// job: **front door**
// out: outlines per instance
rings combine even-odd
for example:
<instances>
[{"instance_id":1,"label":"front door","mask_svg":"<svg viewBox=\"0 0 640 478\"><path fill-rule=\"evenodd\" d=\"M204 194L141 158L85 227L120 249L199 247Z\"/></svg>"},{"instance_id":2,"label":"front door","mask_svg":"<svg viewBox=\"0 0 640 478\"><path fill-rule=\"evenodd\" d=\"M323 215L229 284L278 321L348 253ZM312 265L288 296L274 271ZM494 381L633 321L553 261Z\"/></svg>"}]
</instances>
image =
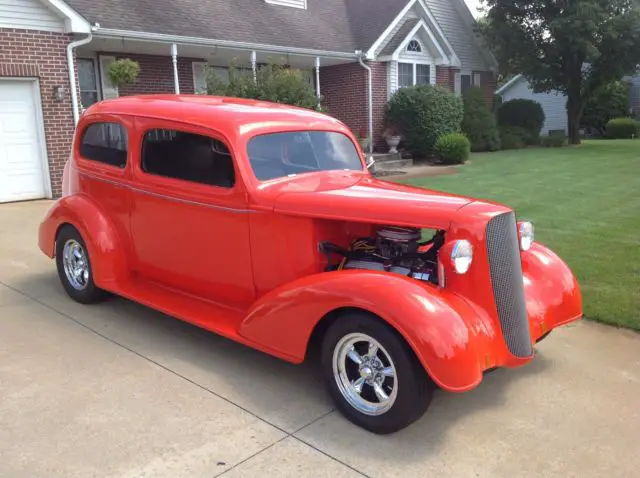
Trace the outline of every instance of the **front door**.
<instances>
[{"instance_id":1,"label":"front door","mask_svg":"<svg viewBox=\"0 0 640 478\"><path fill-rule=\"evenodd\" d=\"M230 149L221 137L209 131L160 120L136 119L136 127L140 158L134 169L135 182L132 192L131 227L134 249L134 269L142 277L178 290L239 309L247 308L255 298L249 239L249 213L242 183L237 175Z\"/></svg>"}]
</instances>

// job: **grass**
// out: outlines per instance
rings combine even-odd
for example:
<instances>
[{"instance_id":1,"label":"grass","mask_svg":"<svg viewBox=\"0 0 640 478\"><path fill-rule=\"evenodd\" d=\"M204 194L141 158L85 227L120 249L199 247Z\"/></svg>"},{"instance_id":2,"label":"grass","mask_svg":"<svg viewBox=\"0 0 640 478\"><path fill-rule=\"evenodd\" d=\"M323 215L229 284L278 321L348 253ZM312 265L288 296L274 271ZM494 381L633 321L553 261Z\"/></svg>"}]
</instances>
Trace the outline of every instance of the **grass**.
<instances>
[{"instance_id":1,"label":"grass","mask_svg":"<svg viewBox=\"0 0 640 478\"><path fill-rule=\"evenodd\" d=\"M579 280L583 296L585 314L588 318L614 325L640 330L640 140L602 141L585 141L581 146L562 148L532 149L473 155L469 164L461 168L460 174L450 176L415 178L405 181L419 186L501 202L515 209L518 217L532 221L536 228L536 240L554 250L568 263Z\"/></svg>"}]
</instances>

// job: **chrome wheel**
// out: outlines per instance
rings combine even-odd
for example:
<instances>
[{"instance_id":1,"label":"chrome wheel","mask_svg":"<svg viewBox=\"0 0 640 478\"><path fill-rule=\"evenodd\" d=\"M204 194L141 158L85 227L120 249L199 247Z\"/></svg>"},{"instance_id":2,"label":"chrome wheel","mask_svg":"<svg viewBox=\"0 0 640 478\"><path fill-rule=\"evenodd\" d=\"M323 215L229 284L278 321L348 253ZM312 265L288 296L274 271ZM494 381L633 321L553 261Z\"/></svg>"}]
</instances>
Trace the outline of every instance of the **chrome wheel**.
<instances>
[{"instance_id":1,"label":"chrome wheel","mask_svg":"<svg viewBox=\"0 0 640 478\"><path fill-rule=\"evenodd\" d=\"M62 258L65 275L69 284L77 291L81 291L85 289L89 283L90 273L87 255L84 249L80 243L73 239L68 239L64 245Z\"/></svg>"},{"instance_id":2,"label":"chrome wheel","mask_svg":"<svg viewBox=\"0 0 640 478\"><path fill-rule=\"evenodd\" d=\"M378 341L368 335L360 333L352 333L343 337L337 344L334 349L332 362L334 378L343 397L351 406L361 413L371 416L377 416L385 413L394 405L398 391L398 385L396 369L390 355Z\"/></svg>"}]
</instances>

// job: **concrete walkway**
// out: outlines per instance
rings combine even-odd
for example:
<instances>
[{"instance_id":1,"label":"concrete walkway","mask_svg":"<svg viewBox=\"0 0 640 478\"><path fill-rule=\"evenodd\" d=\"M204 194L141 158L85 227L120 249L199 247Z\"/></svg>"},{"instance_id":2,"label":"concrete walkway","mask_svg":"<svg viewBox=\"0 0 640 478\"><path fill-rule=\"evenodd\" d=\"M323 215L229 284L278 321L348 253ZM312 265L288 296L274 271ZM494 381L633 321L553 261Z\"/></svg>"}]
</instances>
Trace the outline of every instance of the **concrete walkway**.
<instances>
[{"instance_id":1,"label":"concrete walkway","mask_svg":"<svg viewBox=\"0 0 640 478\"><path fill-rule=\"evenodd\" d=\"M488 376L479 388L467 394L438 393L426 417L405 431L387 437L374 436L350 424L334 411L311 367L289 365L125 300L115 299L96 306L81 306L67 298L59 284L54 263L41 255L36 244L37 226L51 202L43 201L0 205L0 477L16 478L57 477L212 477L216 476L315 477L635 477L640 476L640 335L586 322L558 330L540 345L537 360L520 370L500 370Z\"/></svg>"}]
</instances>

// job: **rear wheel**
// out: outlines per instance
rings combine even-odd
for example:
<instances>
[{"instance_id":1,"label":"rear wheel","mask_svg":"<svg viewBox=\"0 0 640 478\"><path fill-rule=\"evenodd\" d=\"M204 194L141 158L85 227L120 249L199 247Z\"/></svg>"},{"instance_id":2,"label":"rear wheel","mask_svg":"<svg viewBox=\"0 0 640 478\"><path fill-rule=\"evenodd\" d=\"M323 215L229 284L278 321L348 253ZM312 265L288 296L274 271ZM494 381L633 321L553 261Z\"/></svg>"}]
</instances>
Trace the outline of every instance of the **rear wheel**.
<instances>
[{"instance_id":1,"label":"rear wheel","mask_svg":"<svg viewBox=\"0 0 640 478\"><path fill-rule=\"evenodd\" d=\"M85 243L77 230L69 225L65 225L59 232L56 241L56 263L59 277L66 292L75 301L85 304L94 303L105 299L108 294L96 286L93 279L91 263Z\"/></svg>"},{"instance_id":2,"label":"rear wheel","mask_svg":"<svg viewBox=\"0 0 640 478\"><path fill-rule=\"evenodd\" d=\"M379 319L366 313L351 313L341 316L326 332L322 346L322 367L327 387L337 407L347 419L359 426L377 434L389 434L406 427L421 417L427 409L432 397L434 386L408 346L399 334Z\"/></svg>"}]
</instances>

